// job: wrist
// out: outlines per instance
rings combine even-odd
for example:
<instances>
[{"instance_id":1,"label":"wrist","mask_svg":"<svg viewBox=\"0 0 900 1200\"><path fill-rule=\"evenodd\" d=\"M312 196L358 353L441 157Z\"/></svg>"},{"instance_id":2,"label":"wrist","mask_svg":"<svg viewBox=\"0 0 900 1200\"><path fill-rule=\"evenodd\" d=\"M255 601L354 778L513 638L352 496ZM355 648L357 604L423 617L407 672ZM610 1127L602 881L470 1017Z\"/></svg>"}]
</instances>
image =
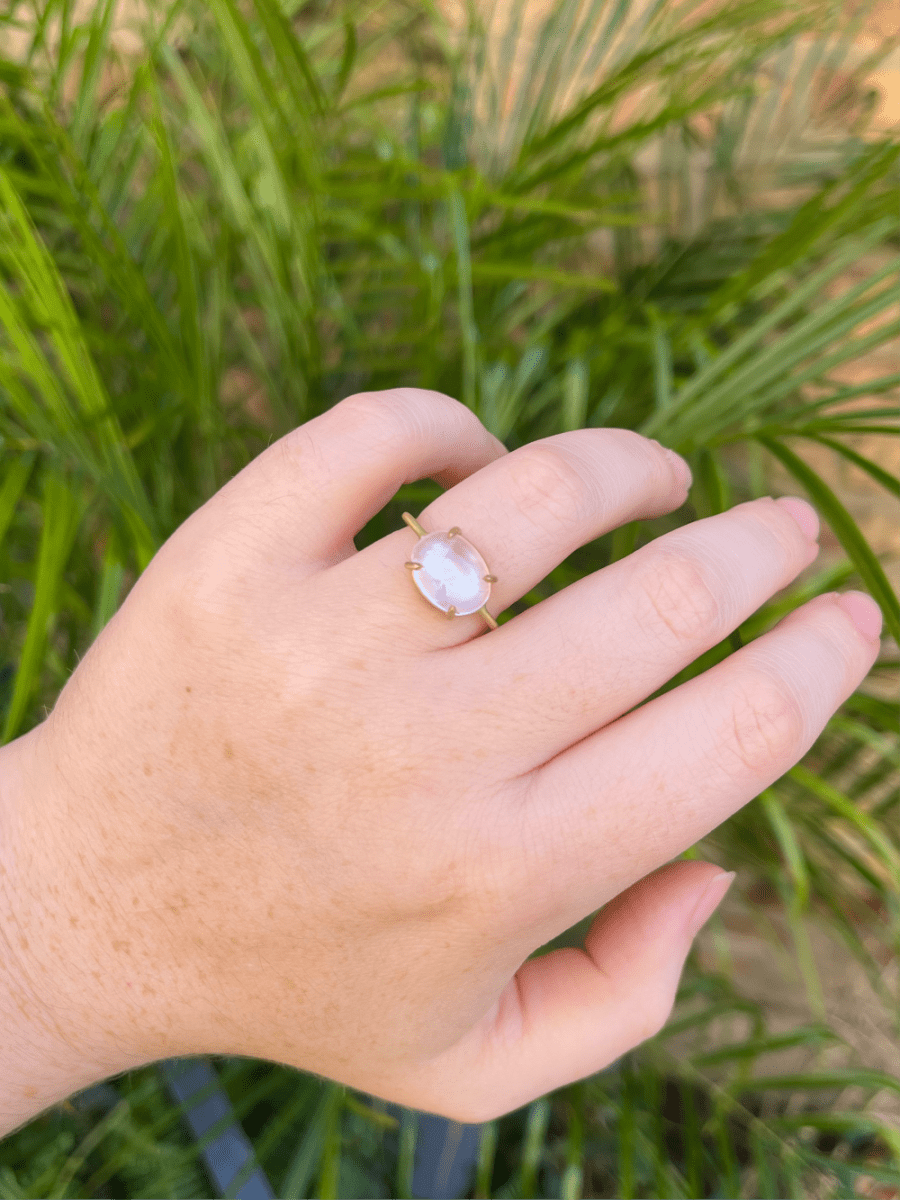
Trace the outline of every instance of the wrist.
<instances>
[{"instance_id":1,"label":"wrist","mask_svg":"<svg viewBox=\"0 0 900 1200\"><path fill-rule=\"evenodd\" d=\"M0 748L0 1025L5 1033L0 1042L0 1138L78 1090L154 1058L141 1052L125 1036L114 996L115 980L104 962L103 904L90 893L86 874L72 887L79 873L70 871L62 857L84 861L84 855L74 831L64 828L45 792L44 749L45 725Z\"/></svg>"}]
</instances>

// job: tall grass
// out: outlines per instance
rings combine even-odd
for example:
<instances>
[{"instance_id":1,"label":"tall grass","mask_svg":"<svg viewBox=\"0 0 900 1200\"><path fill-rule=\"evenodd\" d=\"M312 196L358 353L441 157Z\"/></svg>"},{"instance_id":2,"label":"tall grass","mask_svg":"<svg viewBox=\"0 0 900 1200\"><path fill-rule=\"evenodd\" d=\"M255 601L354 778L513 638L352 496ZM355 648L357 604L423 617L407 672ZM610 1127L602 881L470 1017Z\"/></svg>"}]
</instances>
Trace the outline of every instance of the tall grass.
<instances>
[{"instance_id":1,"label":"tall grass","mask_svg":"<svg viewBox=\"0 0 900 1200\"><path fill-rule=\"evenodd\" d=\"M882 605L889 649L803 761L691 852L736 868L747 920L797 962L809 1013L793 1030L778 1031L730 964L728 928L713 919L713 961L692 954L668 1028L609 1069L483 1127L473 1193L479 1196L831 1197L900 1189L900 1134L876 1103L900 1092L900 1078L859 1062L829 1020L808 921L823 920L864 968L887 1015L900 1014L898 987L886 966L900 949L900 866L897 705L883 694L896 675L900 604L881 564L840 498L803 458L806 445L827 445L897 499L899 482L857 447L856 434L897 436L897 372L854 387L839 383L840 368L896 338L900 143L868 133L866 105L809 119L866 14L826 0L736 0L713 11L659 0L562 0L529 47L519 0L492 30L474 9L455 36L427 4L396 1L179 0L151 5L141 54L110 88L115 0L102 0L80 25L68 0L36 0L0 17L26 37L25 53L0 59L0 594L0 719L5 742L41 721L78 661L168 534L268 443L355 390L410 384L458 395L509 448L559 431L605 425L630 426L685 453L695 473L689 505L672 516L630 525L575 552L509 612L510 616L680 523L770 492L769 468L779 462L814 503L847 554L839 564L804 575L662 690L706 669L814 594L855 583ZM417 1117L279 1066L221 1059L220 1074L278 1196L411 1196ZM154 1067L112 1081L119 1102L101 1119L64 1104L0 1143L0 1196L204 1196L210 1186ZM438 494L431 482L406 485L356 540L362 549ZM584 925L548 946L577 942ZM852 265L857 282L834 290Z\"/></svg>"}]
</instances>

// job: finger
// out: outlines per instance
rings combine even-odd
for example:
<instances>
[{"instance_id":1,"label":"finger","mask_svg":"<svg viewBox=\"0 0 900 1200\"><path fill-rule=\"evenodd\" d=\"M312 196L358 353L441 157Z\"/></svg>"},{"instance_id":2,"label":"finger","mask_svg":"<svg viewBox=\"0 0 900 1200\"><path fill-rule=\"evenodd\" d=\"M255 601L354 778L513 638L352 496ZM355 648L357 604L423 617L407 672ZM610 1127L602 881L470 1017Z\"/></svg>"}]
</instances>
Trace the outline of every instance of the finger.
<instances>
[{"instance_id":1,"label":"finger","mask_svg":"<svg viewBox=\"0 0 900 1200\"><path fill-rule=\"evenodd\" d=\"M656 871L615 898L594 918L583 949L565 948L525 961L486 1018L433 1067L437 1105L434 1110L461 1122L487 1122L571 1082L596 1073L662 1028L672 1009L684 963L696 933L721 900L734 877L706 863L677 862Z\"/></svg>"},{"instance_id":2,"label":"finger","mask_svg":"<svg viewBox=\"0 0 900 1200\"><path fill-rule=\"evenodd\" d=\"M777 626L715 666L588 737L525 777L513 801L528 851L513 893L534 907L534 877L542 880L540 903L544 916L552 912L560 930L568 928L625 886L688 849L781 776L808 751L832 715L862 682L877 657L879 645L856 626L848 608L879 609L859 593L840 598L836 593L817 598L789 614ZM618 864L599 881L594 865L597 861Z\"/></svg>"},{"instance_id":3,"label":"finger","mask_svg":"<svg viewBox=\"0 0 900 1200\"><path fill-rule=\"evenodd\" d=\"M242 553L276 562L330 564L356 554L353 538L405 483L431 478L448 489L508 451L465 405L442 393L413 387L353 394L272 444L225 485L191 519L194 529L215 512L217 536L242 546ZM409 584L400 563L400 581Z\"/></svg>"},{"instance_id":4,"label":"finger","mask_svg":"<svg viewBox=\"0 0 900 1200\"><path fill-rule=\"evenodd\" d=\"M661 536L629 556L578 581L508 622L488 639L476 639L454 649L440 669L452 677L440 692L458 713L471 714L483 729L485 711L495 714L491 724L491 745L519 774L532 769L631 709L739 626L816 557L818 521L813 510L800 499L767 497L740 505ZM794 515L799 508L811 522L805 534Z\"/></svg>"},{"instance_id":5,"label":"finger","mask_svg":"<svg viewBox=\"0 0 900 1200\"><path fill-rule=\"evenodd\" d=\"M494 617L524 595L580 546L631 520L656 516L670 511L685 501L689 470L682 460L656 443L628 429L588 428L555 435L527 444L490 463L443 494L417 515L420 523L429 533L457 528L478 549L496 579L486 608ZM351 566L355 576L365 578L376 608L402 612L411 637L421 632L423 644L435 650L468 642L476 631L485 629L483 617L476 613L449 621L428 603L398 570L416 542L413 531L399 530L362 551Z\"/></svg>"}]
</instances>

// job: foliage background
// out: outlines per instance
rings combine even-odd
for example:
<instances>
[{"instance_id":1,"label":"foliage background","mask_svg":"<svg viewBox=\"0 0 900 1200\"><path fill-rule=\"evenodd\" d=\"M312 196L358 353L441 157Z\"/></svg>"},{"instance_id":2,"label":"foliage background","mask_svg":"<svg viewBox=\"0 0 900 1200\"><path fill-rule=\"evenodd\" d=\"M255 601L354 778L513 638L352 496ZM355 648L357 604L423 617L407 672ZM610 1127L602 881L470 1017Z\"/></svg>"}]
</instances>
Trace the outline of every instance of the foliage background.
<instances>
[{"instance_id":1,"label":"foliage background","mask_svg":"<svg viewBox=\"0 0 900 1200\"><path fill-rule=\"evenodd\" d=\"M151 5L139 53L123 71L111 46L114 0L79 15L66 0L36 0L0 17L24 37L25 53L0 58L0 633L0 720L6 741L41 721L77 662L171 530L271 441L353 391L411 384L458 395L511 448L564 429L620 424L657 438L688 456L696 478L688 505L669 517L633 524L578 550L501 620L679 524L771 492L770 467L778 462L813 501L845 555L803 576L661 691L714 664L816 593L865 586L885 612L885 649L868 682L844 705L805 760L691 852L738 870L736 890L757 937L796 962L806 1019L779 1030L734 969L733 932L717 917L703 952L692 954L669 1026L611 1068L483 1127L473 1193L480 1196L895 1196L900 1185L900 1072L861 1062L829 1019L810 921L823 922L865 974L890 1029L900 1032L896 961L900 932L896 675L900 604L883 568L842 500L802 455L804 445L825 445L865 472L894 501L900 485L854 438L896 438L897 370L855 387L839 383L840 367L895 340L900 198L897 137L871 134L866 98L852 104L828 86L865 11L827 0L736 0L716 6L616 0L557 3L528 55L517 4L488 37L477 9L451 27L430 6L394 0L167 0ZM278 1196L411 1195L417 1118L295 1072L246 1059L215 1063ZM211 1185L153 1066L112 1081L118 1103L102 1118L66 1103L0 1143L0 1196L204 1196ZM422 508L438 491L427 482L405 487L356 539L360 548L399 526L401 510ZM863 262L857 281L835 294L832 283ZM542 950L580 938L582 926ZM822 121L805 120L814 98Z\"/></svg>"}]
</instances>

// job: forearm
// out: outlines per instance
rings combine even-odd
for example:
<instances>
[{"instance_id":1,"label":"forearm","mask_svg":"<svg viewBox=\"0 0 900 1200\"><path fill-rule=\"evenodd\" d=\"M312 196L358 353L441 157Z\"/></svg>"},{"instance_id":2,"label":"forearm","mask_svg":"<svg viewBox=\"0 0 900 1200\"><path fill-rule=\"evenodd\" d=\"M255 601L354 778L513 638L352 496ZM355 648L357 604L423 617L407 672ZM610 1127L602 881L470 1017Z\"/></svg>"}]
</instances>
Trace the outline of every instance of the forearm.
<instances>
[{"instance_id":1,"label":"forearm","mask_svg":"<svg viewBox=\"0 0 900 1200\"><path fill-rule=\"evenodd\" d=\"M71 967L75 937L84 915L73 909L70 892L53 881L53 856L39 832L36 760L37 730L0 748L0 1031L0 1137L5 1136L73 1093L130 1065L127 1057L119 1059L104 1036L102 1007L93 1012L85 978L77 978Z\"/></svg>"}]
</instances>

